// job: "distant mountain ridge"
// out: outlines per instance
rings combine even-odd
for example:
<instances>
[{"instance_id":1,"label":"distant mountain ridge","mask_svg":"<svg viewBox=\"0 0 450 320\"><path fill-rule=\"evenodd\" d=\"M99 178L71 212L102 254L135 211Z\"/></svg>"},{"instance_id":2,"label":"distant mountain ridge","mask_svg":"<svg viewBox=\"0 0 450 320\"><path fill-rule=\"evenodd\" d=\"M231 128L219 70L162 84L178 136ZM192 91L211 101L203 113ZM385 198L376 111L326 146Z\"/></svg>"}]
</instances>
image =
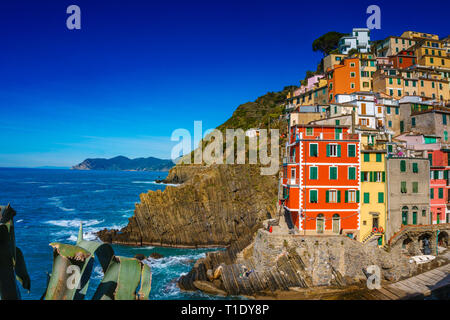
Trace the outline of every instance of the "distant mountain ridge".
<instances>
[{"instance_id":1,"label":"distant mountain ridge","mask_svg":"<svg viewBox=\"0 0 450 320\"><path fill-rule=\"evenodd\" d=\"M109 159L100 158L90 159L86 159L81 163L72 167L73 170L99 170L122 171L168 171L176 164L171 160L161 159L152 157L142 158L130 159L124 156L119 156Z\"/></svg>"}]
</instances>

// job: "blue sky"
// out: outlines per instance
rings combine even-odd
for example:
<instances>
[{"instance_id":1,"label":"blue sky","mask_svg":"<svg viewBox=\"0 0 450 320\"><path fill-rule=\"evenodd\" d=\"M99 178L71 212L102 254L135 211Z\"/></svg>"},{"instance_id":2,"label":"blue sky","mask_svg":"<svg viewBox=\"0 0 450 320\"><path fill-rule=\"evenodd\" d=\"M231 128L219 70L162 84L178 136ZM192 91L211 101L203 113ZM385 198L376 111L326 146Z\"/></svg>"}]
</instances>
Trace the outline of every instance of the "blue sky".
<instances>
[{"instance_id":1,"label":"blue sky","mask_svg":"<svg viewBox=\"0 0 450 320\"><path fill-rule=\"evenodd\" d=\"M284 86L298 83L308 69L314 70L322 55L311 51L312 40L329 31L351 32L352 27L364 27L367 19L366 8L373 3L381 7L381 30L372 31L372 39L380 39L390 35L399 35L406 29L448 35L448 14L450 10L449 1L427 1L427 10L422 10L424 2L360 1L253 1L213 0L206 1L82 0L32 0L2 0L0 4L0 109L0 166L70 166L90 157L111 157L121 154L129 157L150 156L169 158L173 143L169 138L176 128L193 129L195 119L203 121L203 129L214 128L228 119L239 104L250 101L267 92L281 90ZM66 25L66 8L73 3L81 7L81 30L67 30Z\"/></svg>"}]
</instances>

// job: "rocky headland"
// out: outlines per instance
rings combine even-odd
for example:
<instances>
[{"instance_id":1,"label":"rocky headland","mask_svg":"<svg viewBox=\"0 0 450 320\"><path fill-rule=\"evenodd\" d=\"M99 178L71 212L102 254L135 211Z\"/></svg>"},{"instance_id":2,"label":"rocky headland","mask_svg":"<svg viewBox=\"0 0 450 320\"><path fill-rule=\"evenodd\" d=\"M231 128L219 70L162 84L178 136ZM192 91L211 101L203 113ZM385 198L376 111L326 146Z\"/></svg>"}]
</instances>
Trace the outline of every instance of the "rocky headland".
<instances>
[{"instance_id":1,"label":"rocky headland","mask_svg":"<svg viewBox=\"0 0 450 320\"><path fill-rule=\"evenodd\" d=\"M128 225L121 230L101 230L98 235L102 241L130 245L149 245L183 247L212 247L227 246L247 235L253 234L262 226L261 222L276 215L277 187L278 181L276 176L262 176L258 165L234 165L190 166L178 165L171 170L164 182L180 184L176 186L167 186L164 191L151 191L140 195L140 203L135 205L135 213L129 220Z\"/></svg>"}]
</instances>

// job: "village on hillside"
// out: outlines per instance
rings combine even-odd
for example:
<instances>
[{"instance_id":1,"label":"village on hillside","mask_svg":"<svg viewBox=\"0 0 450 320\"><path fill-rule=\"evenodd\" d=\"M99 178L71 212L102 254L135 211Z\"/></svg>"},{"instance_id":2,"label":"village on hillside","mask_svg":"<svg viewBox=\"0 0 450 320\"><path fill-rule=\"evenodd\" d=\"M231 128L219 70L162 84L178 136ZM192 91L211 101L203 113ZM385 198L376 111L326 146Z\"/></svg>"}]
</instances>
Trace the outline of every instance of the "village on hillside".
<instances>
[{"instance_id":1,"label":"village on hillside","mask_svg":"<svg viewBox=\"0 0 450 320\"><path fill-rule=\"evenodd\" d=\"M439 39L438 35L419 32L407 31L399 36L390 36L382 41L370 42L370 29L354 28L351 35L341 37L337 48L324 57L320 71L302 81L302 85L288 94L285 106L289 137L283 151L283 169L280 180L280 203L290 233L304 235L344 235L366 244L383 247L401 240L402 251L410 255L437 254L438 247L447 247L450 217L449 196L450 143L449 139L450 125L450 38Z\"/></svg>"}]
</instances>

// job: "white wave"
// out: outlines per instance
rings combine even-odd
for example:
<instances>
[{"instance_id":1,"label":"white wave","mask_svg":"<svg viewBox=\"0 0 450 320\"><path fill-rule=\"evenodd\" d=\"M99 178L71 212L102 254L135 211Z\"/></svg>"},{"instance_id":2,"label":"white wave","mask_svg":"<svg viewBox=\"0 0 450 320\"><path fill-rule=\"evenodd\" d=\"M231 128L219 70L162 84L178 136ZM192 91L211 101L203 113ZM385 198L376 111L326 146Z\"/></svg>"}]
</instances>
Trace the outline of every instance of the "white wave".
<instances>
[{"instance_id":1,"label":"white wave","mask_svg":"<svg viewBox=\"0 0 450 320\"><path fill-rule=\"evenodd\" d=\"M23 182L21 183L28 184L37 184L41 182L30 181L26 181L28 182Z\"/></svg>"},{"instance_id":2,"label":"white wave","mask_svg":"<svg viewBox=\"0 0 450 320\"><path fill-rule=\"evenodd\" d=\"M91 192L95 193L100 193L108 191L106 190L95 190Z\"/></svg>"},{"instance_id":3,"label":"white wave","mask_svg":"<svg viewBox=\"0 0 450 320\"><path fill-rule=\"evenodd\" d=\"M147 250L155 248L152 246L147 246L145 247L137 247L133 249L140 250Z\"/></svg>"},{"instance_id":4,"label":"white wave","mask_svg":"<svg viewBox=\"0 0 450 320\"><path fill-rule=\"evenodd\" d=\"M165 269L175 265L184 264L190 263L191 261L195 261L201 258L203 258L207 255L204 253L197 253L199 254L184 255L174 256L164 257L160 259L154 259L150 258L148 259L150 262L152 267L156 269Z\"/></svg>"},{"instance_id":5,"label":"white wave","mask_svg":"<svg viewBox=\"0 0 450 320\"><path fill-rule=\"evenodd\" d=\"M179 184L163 183L159 183L155 181L132 181L132 183L139 184L152 184L156 185L171 186L175 186L175 187L179 186Z\"/></svg>"},{"instance_id":6,"label":"white wave","mask_svg":"<svg viewBox=\"0 0 450 320\"><path fill-rule=\"evenodd\" d=\"M61 185L75 184L72 182L59 182L56 184Z\"/></svg>"},{"instance_id":7,"label":"white wave","mask_svg":"<svg viewBox=\"0 0 450 320\"><path fill-rule=\"evenodd\" d=\"M69 212L75 211L76 210L72 208L58 207L60 209L64 211Z\"/></svg>"},{"instance_id":8,"label":"white wave","mask_svg":"<svg viewBox=\"0 0 450 320\"><path fill-rule=\"evenodd\" d=\"M15 222L17 223L23 222L23 219L20 219Z\"/></svg>"},{"instance_id":9,"label":"white wave","mask_svg":"<svg viewBox=\"0 0 450 320\"><path fill-rule=\"evenodd\" d=\"M96 233L90 232L86 232L88 233L83 233L83 238L84 240L93 241L98 240L98 237L94 234ZM72 234L66 239L69 241L77 242L78 234Z\"/></svg>"},{"instance_id":10,"label":"white wave","mask_svg":"<svg viewBox=\"0 0 450 320\"><path fill-rule=\"evenodd\" d=\"M50 185L42 185L44 186L39 186L39 188L51 188L54 186Z\"/></svg>"},{"instance_id":11,"label":"white wave","mask_svg":"<svg viewBox=\"0 0 450 320\"><path fill-rule=\"evenodd\" d=\"M44 223L62 227L71 227L75 228L79 227L81 223L82 223L84 227L92 226L93 225L97 225L105 221L103 220L99 220L95 219L87 220L74 219L72 220L49 220Z\"/></svg>"}]
</instances>

